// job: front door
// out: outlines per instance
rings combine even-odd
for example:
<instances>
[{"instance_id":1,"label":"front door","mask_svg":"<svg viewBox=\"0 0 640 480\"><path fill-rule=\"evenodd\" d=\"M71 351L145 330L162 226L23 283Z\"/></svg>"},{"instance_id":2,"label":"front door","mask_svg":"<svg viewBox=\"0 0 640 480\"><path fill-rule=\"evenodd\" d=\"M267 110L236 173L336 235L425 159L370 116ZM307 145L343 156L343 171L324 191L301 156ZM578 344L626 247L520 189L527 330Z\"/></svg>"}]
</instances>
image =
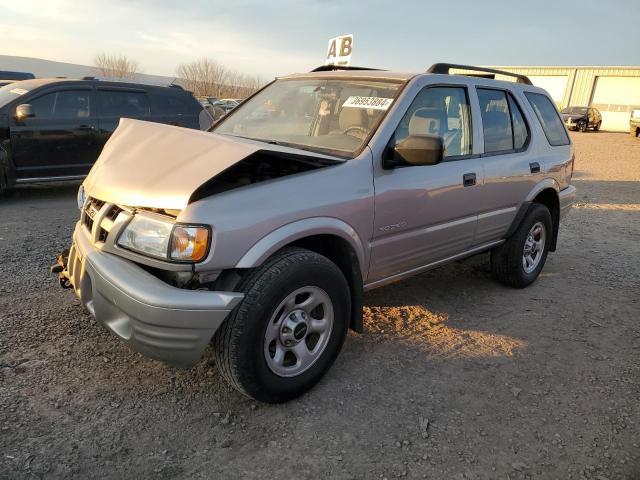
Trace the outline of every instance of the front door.
<instances>
[{"instance_id":1,"label":"front door","mask_svg":"<svg viewBox=\"0 0 640 480\"><path fill-rule=\"evenodd\" d=\"M35 116L20 121L13 118L11 128L11 148L18 179L26 179L60 177L85 175L99 155L99 149L96 139L96 123L92 109L92 89L75 88L50 92L27 99L23 103L30 103Z\"/></svg>"},{"instance_id":2,"label":"front door","mask_svg":"<svg viewBox=\"0 0 640 480\"><path fill-rule=\"evenodd\" d=\"M378 165L374 174L375 190L375 216L368 284L412 271L463 252L472 246L480 202L483 179L482 159L472 154L470 110L467 88L463 86L432 86L419 92L397 128L390 144L400 141L410 135L440 135L445 146L444 162L430 166L407 166L385 169Z\"/></svg>"}]
</instances>

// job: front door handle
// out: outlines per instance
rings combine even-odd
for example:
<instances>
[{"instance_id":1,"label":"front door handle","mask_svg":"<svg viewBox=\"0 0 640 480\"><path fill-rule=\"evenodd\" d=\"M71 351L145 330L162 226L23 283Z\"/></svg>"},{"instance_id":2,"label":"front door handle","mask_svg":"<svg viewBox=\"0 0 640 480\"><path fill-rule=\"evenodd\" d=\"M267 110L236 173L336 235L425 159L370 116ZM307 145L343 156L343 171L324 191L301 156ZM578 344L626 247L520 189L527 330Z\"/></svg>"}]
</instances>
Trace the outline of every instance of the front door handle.
<instances>
[{"instance_id":1,"label":"front door handle","mask_svg":"<svg viewBox=\"0 0 640 480\"><path fill-rule=\"evenodd\" d=\"M539 173L540 171L540 166L538 162L534 162L529 164L531 173Z\"/></svg>"},{"instance_id":2,"label":"front door handle","mask_svg":"<svg viewBox=\"0 0 640 480\"><path fill-rule=\"evenodd\" d=\"M476 174L474 173L467 173L463 175L463 186L465 187L474 186L476 183Z\"/></svg>"},{"instance_id":3,"label":"front door handle","mask_svg":"<svg viewBox=\"0 0 640 480\"><path fill-rule=\"evenodd\" d=\"M95 130L95 127L91 125L81 125L77 128L80 130Z\"/></svg>"}]
</instances>

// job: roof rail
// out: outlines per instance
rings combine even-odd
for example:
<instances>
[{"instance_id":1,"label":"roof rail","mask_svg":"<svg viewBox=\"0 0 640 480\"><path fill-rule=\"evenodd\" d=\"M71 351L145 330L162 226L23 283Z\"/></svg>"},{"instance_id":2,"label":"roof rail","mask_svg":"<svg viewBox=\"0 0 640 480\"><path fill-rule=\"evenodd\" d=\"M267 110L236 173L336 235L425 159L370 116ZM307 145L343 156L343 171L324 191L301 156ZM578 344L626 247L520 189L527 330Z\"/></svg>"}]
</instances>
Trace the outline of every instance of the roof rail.
<instances>
[{"instance_id":1,"label":"roof rail","mask_svg":"<svg viewBox=\"0 0 640 480\"><path fill-rule=\"evenodd\" d=\"M310 71L313 72L334 71L343 70L380 70L382 69L362 67L353 66L331 65L322 65Z\"/></svg>"},{"instance_id":2,"label":"roof rail","mask_svg":"<svg viewBox=\"0 0 640 480\"><path fill-rule=\"evenodd\" d=\"M514 77L516 78L518 83L533 85L530 79L524 75L506 71L489 68L445 63L437 63L430 66L426 73L445 74L450 74L449 70L453 68L457 69L474 71L490 73Z\"/></svg>"}]
</instances>

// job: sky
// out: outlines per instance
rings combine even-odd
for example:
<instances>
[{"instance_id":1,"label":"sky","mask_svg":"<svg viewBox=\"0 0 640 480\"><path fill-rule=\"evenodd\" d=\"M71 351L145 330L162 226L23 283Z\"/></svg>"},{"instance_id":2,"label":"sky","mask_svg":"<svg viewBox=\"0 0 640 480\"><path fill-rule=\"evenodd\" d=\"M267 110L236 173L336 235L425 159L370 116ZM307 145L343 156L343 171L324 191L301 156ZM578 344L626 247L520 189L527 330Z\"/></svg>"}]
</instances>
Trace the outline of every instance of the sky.
<instances>
[{"instance_id":1,"label":"sky","mask_svg":"<svg viewBox=\"0 0 640 480\"><path fill-rule=\"evenodd\" d=\"M208 57L232 69L269 78L276 75L308 70L324 63L329 38L344 34L354 34L353 65L421 72L434 62L492 65L639 65L638 30L640 23L640 3L636 0L513 0L367 1L345 0L190 0L3 0L0 20L0 54L32 57L90 65L97 53L123 54L140 63L144 73L173 76L178 64Z\"/></svg>"}]
</instances>

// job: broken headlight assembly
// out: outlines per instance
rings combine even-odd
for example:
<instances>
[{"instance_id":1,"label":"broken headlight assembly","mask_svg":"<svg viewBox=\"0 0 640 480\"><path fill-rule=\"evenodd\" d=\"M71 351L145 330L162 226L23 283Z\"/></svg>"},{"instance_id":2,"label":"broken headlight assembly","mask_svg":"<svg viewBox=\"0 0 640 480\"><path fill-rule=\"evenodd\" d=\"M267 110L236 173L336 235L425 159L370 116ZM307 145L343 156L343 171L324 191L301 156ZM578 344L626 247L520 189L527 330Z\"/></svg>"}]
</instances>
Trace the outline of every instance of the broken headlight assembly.
<instances>
[{"instance_id":1,"label":"broken headlight assembly","mask_svg":"<svg viewBox=\"0 0 640 480\"><path fill-rule=\"evenodd\" d=\"M159 259L180 262L199 262L205 258L209 250L211 238L211 232L209 227L201 225L189 225L175 224L154 215L135 214L118 238L117 245L128 250Z\"/></svg>"}]
</instances>

